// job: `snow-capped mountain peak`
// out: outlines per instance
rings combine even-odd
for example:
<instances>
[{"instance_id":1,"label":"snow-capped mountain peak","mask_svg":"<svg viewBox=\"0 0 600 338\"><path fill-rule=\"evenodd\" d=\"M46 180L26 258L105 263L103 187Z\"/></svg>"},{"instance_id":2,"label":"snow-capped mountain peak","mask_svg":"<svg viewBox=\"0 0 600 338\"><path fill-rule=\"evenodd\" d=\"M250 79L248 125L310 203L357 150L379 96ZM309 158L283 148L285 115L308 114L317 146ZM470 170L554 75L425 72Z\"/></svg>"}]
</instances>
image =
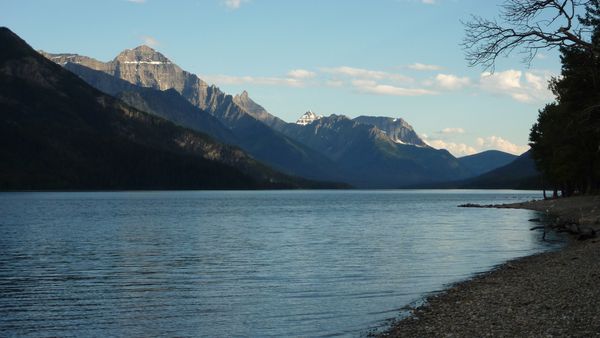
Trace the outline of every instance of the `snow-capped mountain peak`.
<instances>
[{"instance_id":1,"label":"snow-capped mountain peak","mask_svg":"<svg viewBox=\"0 0 600 338\"><path fill-rule=\"evenodd\" d=\"M320 119L324 117L320 115L317 115L310 110L309 110L300 117L296 122L296 124L304 126L310 124L315 121Z\"/></svg>"}]
</instances>

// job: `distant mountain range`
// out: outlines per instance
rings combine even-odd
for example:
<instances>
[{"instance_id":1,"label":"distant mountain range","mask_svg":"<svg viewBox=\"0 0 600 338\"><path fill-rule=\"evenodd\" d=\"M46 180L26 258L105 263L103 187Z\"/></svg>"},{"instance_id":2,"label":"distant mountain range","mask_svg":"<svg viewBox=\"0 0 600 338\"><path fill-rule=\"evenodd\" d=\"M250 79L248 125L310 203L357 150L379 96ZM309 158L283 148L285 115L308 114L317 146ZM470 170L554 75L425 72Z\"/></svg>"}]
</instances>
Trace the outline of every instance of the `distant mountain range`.
<instances>
[{"instance_id":1,"label":"distant mountain range","mask_svg":"<svg viewBox=\"0 0 600 338\"><path fill-rule=\"evenodd\" d=\"M208 134L220 141L227 144L238 144L237 137L215 117L192 104L173 89L168 89L163 91L147 87L141 87L105 73L80 65L82 64L69 62L64 64L65 68L76 74L92 86L109 95L113 96L138 109L161 117L188 128Z\"/></svg>"},{"instance_id":2,"label":"distant mountain range","mask_svg":"<svg viewBox=\"0 0 600 338\"><path fill-rule=\"evenodd\" d=\"M258 160L286 173L313 179L342 181L358 187L371 188L396 188L422 182L438 182L468 178L480 173L463 164L445 150L435 150L427 145L407 122L398 118L361 116L354 119L338 116L320 117L316 115L304 118L305 124L287 123L266 111L262 106L252 100L246 92L233 96L223 93L218 87L210 86L195 75L183 70L163 55L147 46L141 46L134 49L123 51L114 60L104 63L88 57L74 54L43 54L48 58L77 74L88 83L106 93L117 97L135 107L168 119L188 128L208 133L223 142L237 145ZM196 108L196 112L177 100L173 92L168 95L161 91L174 91ZM207 115L217 118L222 127L215 124Z\"/></svg>"},{"instance_id":3,"label":"distant mountain range","mask_svg":"<svg viewBox=\"0 0 600 338\"><path fill-rule=\"evenodd\" d=\"M399 188L420 185L433 185L448 182L475 182L478 175L490 173L516 159L514 155L492 151L458 159L445 150L437 150L427 145L407 122L399 118L363 116L352 119L342 115L321 116L311 112L302 115L296 123L288 123L276 117L250 98L246 91L233 96L183 70L162 54L146 46L125 50L108 63L75 54L53 54L42 52L44 58L4 27L1 38L7 47L2 50L0 74L3 88L0 98L3 138L1 153L9 160L0 167L0 189L207 188L343 187L345 183L362 188ZM513 170L530 170L522 165ZM344 182L338 184L318 182Z\"/></svg>"},{"instance_id":4,"label":"distant mountain range","mask_svg":"<svg viewBox=\"0 0 600 338\"><path fill-rule=\"evenodd\" d=\"M470 173L459 165L458 160L445 150L437 150L428 146L416 135L411 126L402 121L385 118L371 118L361 117L354 119L339 115L320 118L307 125L288 124L281 131L286 135L326 155L346 170L341 174L350 183L359 187L385 188L394 187L401 187L415 183L444 181L469 177ZM388 131L378 128L375 123Z\"/></svg>"},{"instance_id":5,"label":"distant mountain range","mask_svg":"<svg viewBox=\"0 0 600 338\"><path fill-rule=\"evenodd\" d=\"M6 28L0 28L0 43L3 47L0 52L0 155L0 189L230 189L283 188L331 186L292 177L276 172L248 156L238 148L218 143L210 136L180 127L168 121L131 107L118 99L100 92L70 72L49 61L30 47L16 35Z\"/></svg>"},{"instance_id":6,"label":"distant mountain range","mask_svg":"<svg viewBox=\"0 0 600 338\"><path fill-rule=\"evenodd\" d=\"M534 161L529 150L508 163L502 166L494 168L477 176L472 177L462 180L428 184L415 184L412 188L441 189L538 189L542 189L544 183L539 172L536 168ZM481 153L481 157L479 154L461 158L458 160L468 160L470 164L481 168L488 163L490 157L509 158L505 155L515 156L506 153L496 154L489 154ZM481 163L476 163L481 159Z\"/></svg>"},{"instance_id":7,"label":"distant mountain range","mask_svg":"<svg viewBox=\"0 0 600 338\"><path fill-rule=\"evenodd\" d=\"M535 163L531 155L531 151L527 151L506 165L499 167L493 169L476 177L467 180L458 185L462 188L500 189L539 189L543 187L543 183L539 172L536 168Z\"/></svg>"},{"instance_id":8,"label":"distant mountain range","mask_svg":"<svg viewBox=\"0 0 600 338\"><path fill-rule=\"evenodd\" d=\"M518 156L511 154L495 150L489 150L477 154L465 156L458 159L460 164L471 172L474 176L478 176L495 169L506 165L517 159Z\"/></svg>"},{"instance_id":9,"label":"distant mountain range","mask_svg":"<svg viewBox=\"0 0 600 338\"><path fill-rule=\"evenodd\" d=\"M339 169L327 158L305 146L286 137L268 126L264 121L276 124L279 119L269 114L243 94L236 98L223 92L213 85L209 85L195 75L183 70L160 53L147 46L141 46L136 48L123 51L110 62L104 63L89 57L72 54L56 54L42 53L49 59L64 66L78 75L91 85L110 95L120 95L124 91L132 91L123 87L122 80L137 87L150 88L160 91L173 90L206 115L210 115L215 118L235 135L234 139L229 138L222 140L238 146L250 154L254 158L288 174L322 180L335 180ZM206 129L198 129L198 124L179 119L176 121L186 127L211 133ZM163 114L162 116L171 120L176 119ZM99 71L93 73L84 68ZM110 75L113 81L106 77L105 74ZM247 110L238 104L245 104ZM76 63L79 67L71 66ZM160 101L159 97L153 100ZM164 106L169 103L160 103ZM197 115L203 114L197 111Z\"/></svg>"}]
</instances>

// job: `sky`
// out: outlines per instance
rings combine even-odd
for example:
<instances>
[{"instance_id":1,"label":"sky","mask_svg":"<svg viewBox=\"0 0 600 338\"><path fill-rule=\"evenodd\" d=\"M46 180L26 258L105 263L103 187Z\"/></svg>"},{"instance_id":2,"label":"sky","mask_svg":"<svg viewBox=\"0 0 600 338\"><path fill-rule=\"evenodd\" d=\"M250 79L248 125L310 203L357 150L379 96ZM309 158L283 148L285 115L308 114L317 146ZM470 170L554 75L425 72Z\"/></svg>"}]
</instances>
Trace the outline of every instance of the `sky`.
<instances>
[{"instance_id":1,"label":"sky","mask_svg":"<svg viewBox=\"0 0 600 338\"><path fill-rule=\"evenodd\" d=\"M172 0L0 0L0 25L10 28L34 48L54 53L77 53L105 61L111 60L123 50L145 44L157 50L184 69L232 94L248 91L250 97L273 114L291 123L308 110L322 115L339 114L354 117L362 115L385 116L405 119L424 140L434 147L447 149L457 157L491 149L496 149L516 154L526 152L529 131L540 109L554 98L547 88L547 80L560 73L560 59L557 50L541 51L531 64L523 64L522 55L516 54L498 60L493 74L480 67L469 67L460 44L465 34L462 22L475 15L491 18L498 16L500 0Z\"/></svg>"}]
</instances>

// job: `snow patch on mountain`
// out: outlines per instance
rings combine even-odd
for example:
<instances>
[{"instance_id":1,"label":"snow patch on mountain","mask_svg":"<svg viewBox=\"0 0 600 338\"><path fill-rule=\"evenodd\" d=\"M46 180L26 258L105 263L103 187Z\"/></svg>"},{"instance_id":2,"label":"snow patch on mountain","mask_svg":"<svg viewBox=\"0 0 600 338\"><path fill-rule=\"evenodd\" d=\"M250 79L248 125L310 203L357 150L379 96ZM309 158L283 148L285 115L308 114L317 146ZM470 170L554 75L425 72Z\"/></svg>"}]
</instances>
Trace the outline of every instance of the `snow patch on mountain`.
<instances>
[{"instance_id":1,"label":"snow patch on mountain","mask_svg":"<svg viewBox=\"0 0 600 338\"><path fill-rule=\"evenodd\" d=\"M304 126L311 124L311 123L320 119L324 117L322 115L318 115L309 110L300 117L296 122L296 124Z\"/></svg>"},{"instance_id":2,"label":"snow patch on mountain","mask_svg":"<svg viewBox=\"0 0 600 338\"><path fill-rule=\"evenodd\" d=\"M168 61L164 62L158 61L122 61L122 63L127 64L146 64L157 65L170 64L172 63Z\"/></svg>"}]
</instances>

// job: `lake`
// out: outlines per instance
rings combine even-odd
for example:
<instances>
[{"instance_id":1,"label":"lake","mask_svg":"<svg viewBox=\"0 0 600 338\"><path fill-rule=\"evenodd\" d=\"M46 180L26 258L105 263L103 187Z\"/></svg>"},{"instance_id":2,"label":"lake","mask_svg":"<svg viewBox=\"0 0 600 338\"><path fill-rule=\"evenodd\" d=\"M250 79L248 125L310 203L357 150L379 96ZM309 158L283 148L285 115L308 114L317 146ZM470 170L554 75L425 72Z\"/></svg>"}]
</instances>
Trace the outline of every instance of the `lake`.
<instances>
[{"instance_id":1,"label":"lake","mask_svg":"<svg viewBox=\"0 0 600 338\"><path fill-rule=\"evenodd\" d=\"M535 212L524 210L457 208L462 203L505 203L541 198L541 193L522 191L348 191L236 191L0 193L0 336L360 336L387 325L389 319L398 317L406 305L415 304L429 294L513 258L558 248L561 242L544 242L528 220L538 216Z\"/></svg>"}]
</instances>

